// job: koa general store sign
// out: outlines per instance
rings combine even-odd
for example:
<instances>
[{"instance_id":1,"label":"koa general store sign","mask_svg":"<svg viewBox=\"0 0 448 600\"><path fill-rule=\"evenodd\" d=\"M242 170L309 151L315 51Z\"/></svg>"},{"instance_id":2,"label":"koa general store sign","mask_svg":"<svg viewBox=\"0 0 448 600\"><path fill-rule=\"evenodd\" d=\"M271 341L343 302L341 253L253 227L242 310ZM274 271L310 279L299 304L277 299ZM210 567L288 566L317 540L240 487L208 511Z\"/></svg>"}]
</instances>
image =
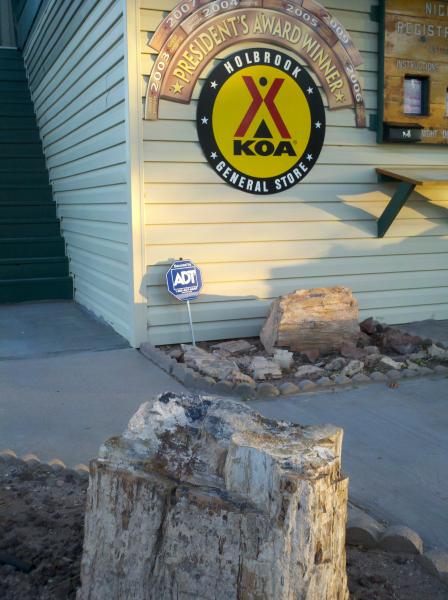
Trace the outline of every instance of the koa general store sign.
<instances>
[{"instance_id":1,"label":"koa general store sign","mask_svg":"<svg viewBox=\"0 0 448 600\"><path fill-rule=\"evenodd\" d=\"M150 120L157 120L160 99L183 103L191 102L194 88L205 68L219 54L223 59L204 84L198 106L198 135L206 157L218 175L231 185L251 193L272 194L283 190L303 179L316 162L324 141L325 127L325 112L319 90L305 68L304 63L313 71L325 93L329 110L354 108L357 127L365 127L365 105L357 70L362 60L349 35L341 23L314 0L184 0L161 23L150 42L151 47L158 52L149 80L146 97L145 117ZM243 44L245 49L230 56L225 54L226 49ZM250 43L265 43L270 47L248 47Z\"/></svg>"}]
</instances>

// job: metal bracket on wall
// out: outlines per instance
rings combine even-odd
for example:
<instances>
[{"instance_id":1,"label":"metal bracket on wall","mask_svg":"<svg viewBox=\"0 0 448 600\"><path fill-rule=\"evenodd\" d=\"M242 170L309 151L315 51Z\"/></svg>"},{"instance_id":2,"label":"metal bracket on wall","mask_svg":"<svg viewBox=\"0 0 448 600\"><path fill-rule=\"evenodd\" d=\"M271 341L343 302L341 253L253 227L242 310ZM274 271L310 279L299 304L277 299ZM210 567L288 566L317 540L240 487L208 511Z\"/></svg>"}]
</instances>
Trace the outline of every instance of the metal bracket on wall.
<instances>
[{"instance_id":1,"label":"metal bracket on wall","mask_svg":"<svg viewBox=\"0 0 448 600\"><path fill-rule=\"evenodd\" d=\"M404 205L416 187L416 183L404 182L400 182L397 189L388 204L378 221L378 238L383 238ZM394 181L394 179L379 175L380 181Z\"/></svg>"}]
</instances>

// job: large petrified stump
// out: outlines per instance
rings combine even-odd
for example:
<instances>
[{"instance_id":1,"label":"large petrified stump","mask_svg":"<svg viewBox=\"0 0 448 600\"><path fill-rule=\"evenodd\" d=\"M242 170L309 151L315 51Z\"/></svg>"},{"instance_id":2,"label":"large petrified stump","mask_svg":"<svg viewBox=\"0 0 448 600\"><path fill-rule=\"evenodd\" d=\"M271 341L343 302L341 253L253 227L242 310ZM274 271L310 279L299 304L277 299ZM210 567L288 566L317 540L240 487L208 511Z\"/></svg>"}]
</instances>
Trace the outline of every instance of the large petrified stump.
<instances>
[{"instance_id":1,"label":"large petrified stump","mask_svg":"<svg viewBox=\"0 0 448 600\"><path fill-rule=\"evenodd\" d=\"M85 540L82 564L82 588L78 593L78 600L348 600L345 560L345 533L348 480L341 475L341 453L342 431L331 426L305 427L265 419L242 404L230 400L168 393L140 407L122 436L111 439L101 448L99 458L92 462L87 505Z\"/></svg>"},{"instance_id":2,"label":"large petrified stump","mask_svg":"<svg viewBox=\"0 0 448 600\"><path fill-rule=\"evenodd\" d=\"M313 352L327 354L340 349L345 343L355 343L360 335L360 330L358 322L359 314L358 304L350 289L341 287L319 288L308 290L299 290L279 298L273 302L267 319L261 331L260 338L267 352L272 353L275 347L284 347L294 351L308 353Z\"/></svg>"}]
</instances>

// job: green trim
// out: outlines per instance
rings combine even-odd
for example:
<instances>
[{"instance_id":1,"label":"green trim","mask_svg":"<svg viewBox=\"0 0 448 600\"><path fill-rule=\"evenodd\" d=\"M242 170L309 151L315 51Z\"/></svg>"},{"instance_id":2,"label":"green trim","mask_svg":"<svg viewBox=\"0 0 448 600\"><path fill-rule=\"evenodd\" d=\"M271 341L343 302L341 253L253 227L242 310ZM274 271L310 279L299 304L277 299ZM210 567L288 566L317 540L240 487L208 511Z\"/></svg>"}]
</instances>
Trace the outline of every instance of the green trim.
<instances>
[{"instance_id":1,"label":"green trim","mask_svg":"<svg viewBox=\"0 0 448 600\"><path fill-rule=\"evenodd\" d=\"M384 108L385 64L385 4L385 0L379 0L378 13L379 32L378 35L378 85L377 108L378 112L377 117L377 143L381 145L384 141Z\"/></svg>"},{"instance_id":2,"label":"green trim","mask_svg":"<svg viewBox=\"0 0 448 600\"><path fill-rule=\"evenodd\" d=\"M405 182L401 182L386 208L378 221L378 238L383 238L409 197L416 187L416 184Z\"/></svg>"}]
</instances>

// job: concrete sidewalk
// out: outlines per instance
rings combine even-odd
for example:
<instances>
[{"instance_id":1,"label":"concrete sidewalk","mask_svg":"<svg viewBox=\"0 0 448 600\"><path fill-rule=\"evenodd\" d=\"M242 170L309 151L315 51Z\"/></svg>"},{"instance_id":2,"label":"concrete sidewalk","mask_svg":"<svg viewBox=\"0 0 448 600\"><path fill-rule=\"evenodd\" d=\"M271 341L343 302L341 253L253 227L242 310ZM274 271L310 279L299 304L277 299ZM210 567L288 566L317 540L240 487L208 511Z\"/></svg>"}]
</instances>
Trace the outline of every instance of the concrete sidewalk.
<instances>
[{"instance_id":1,"label":"concrete sidewalk","mask_svg":"<svg viewBox=\"0 0 448 600\"><path fill-rule=\"evenodd\" d=\"M167 390L182 390L182 386L145 358L109 327L72 302L46 302L0 306L0 450L10 448L20 456L31 451L45 461L58 457L71 467L80 462L85 463L95 456L101 443L112 435L121 433L129 419L141 403L157 394Z\"/></svg>"},{"instance_id":2,"label":"concrete sidewalk","mask_svg":"<svg viewBox=\"0 0 448 600\"><path fill-rule=\"evenodd\" d=\"M267 417L307 424L330 423L344 428L343 468L350 478L350 499L377 518L395 524L405 524L419 533L427 545L448 548L448 378L405 381L393 390L383 383L347 390L255 402L251 405Z\"/></svg>"}]
</instances>

